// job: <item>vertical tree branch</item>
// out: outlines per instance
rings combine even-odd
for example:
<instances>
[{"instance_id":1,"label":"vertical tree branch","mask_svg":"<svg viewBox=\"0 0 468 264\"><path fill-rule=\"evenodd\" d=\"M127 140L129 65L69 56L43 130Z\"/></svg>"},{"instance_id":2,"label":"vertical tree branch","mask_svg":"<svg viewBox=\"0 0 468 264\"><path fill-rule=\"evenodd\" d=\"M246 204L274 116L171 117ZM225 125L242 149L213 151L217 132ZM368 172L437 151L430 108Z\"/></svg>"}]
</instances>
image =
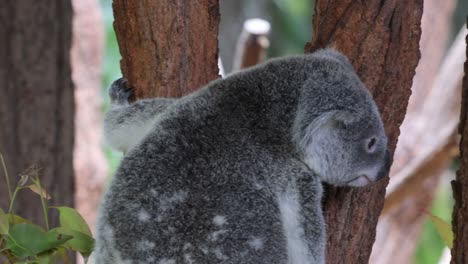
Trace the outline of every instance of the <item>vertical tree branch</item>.
<instances>
[{"instance_id":1,"label":"vertical tree branch","mask_svg":"<svg viewBox=\"0 0 468 264\"><path fill-rule=\"evenodd\" d=\"M268 35L270 31L270 24L268 21L261 19L258 18L254 19L249 19L244 22L243 26L243 30L240 35L237 43L232 70L233 72L253 66L260 63L264 60L265 56L266 50L269 46Z\"/></svg>"},{"instance_id":2,"label":"vertical tree branch","mask_svg":"<svg viewBox=\"0 0 468 264\"><path fill-rule=\"evenodd\" d=\"M218 0L205 0L195 1L173 0L145 1L121 0L113 0L113 6L115 19L114 26L122 57L121 66L123 74L135 89L137 98L154 97L158 96L177 97L192 91L218 77L217 56L218 52L217 39L219 20L219 5Z\"/></svg>"},{"instance_id":3,"label":"vertical tree branch","mask_svg":"<svg viewBox=\"0 0 468 264\"><path fill-rule=\"evenodd\" d=\"M389 141L390 149L394 151L399 132L399 127L404 117L409 96L411 84L420 55L419 50L419 41L421 33L420 25L423 6L423 0L398 1L390 0L377 1L325 0L317 0L315 8L315 14L313 20L313 42L306 45L306 53L331 45L348 56L360 77L372 93L382 115ZM327 263L337 263L367 263L372 249L378 217L383 205L385 194L385 187L388 183L388 177L384 180L366 188L330 188L326 194L325 205L325 215L327 223L328 242L327 247Z\"/></svg>"},{"instance_id":4,"label":"vertical tree branch","mask_svg":"<svg viewBox=\"0 0 468 264\"><path fill-rule=\"evenodd\" d=\"M394 164L390 173L391 180L387 190L386 200L379 222L376 241L371 258L371 263L412 263L413 254L419 241L419 235L426 218L422 210L432 203L442 172L447 169L453 157L456 144L456 129L459 121L461 81L463 77L463 68L465 48L464 38L467 31L463 28L445 56L443 63L437 62L431 63L439 66L438 74L431 71L427 65L419 67L415 76L412 96L409 109L401 129L402 133L395 153ZM422 46L421 51L425 56L425 62L435 54L445 53L445 49L437 50L428 49L445 36L431 31L426 24L423 28L423 35L433 35L435 39L428 43L421 42ZM439 12L435 24L445 21L447 30L451 15L443 19L443 12ZM450 5L449 1L437 2L437 11L441 10L440 4ZM424 80L421 75L426 75L433 83ZM421 82L427 84L427 88L421 87ZM430 1L424 1L430 5L435 5Z\"/></svg>"},{"instance_id":5,"label":"vertical tree branch","mask_svg":"<svg viewBox=\"0 0 468 264\"><path fill-rule=\"evenodd\" d=\"M453 193L455 202L452 221L454 236L455 234L453 247L451 252L452 258L451 263L455 264L468 263L468 227L467 223L468 219L468 143L468 125L467 121L468 107L468 58L468 34L465 39L466 43L466 49L464 69L464 75L462 87L462 106L460 119L459 132L461 134L460 151L460 168L457 173L456 180L452 182ZM468 27L468 17L467 19L467 29Z\"/></svg>"},{"instance_id":6,"label":"vertical tree branch","mask_svg":"<svg viewBox=\"0 0 468 264\"><path fill-rule=\"evenodd\" d=\"M71 80L70 55L72 24L72 10L71 1L63 0L51 1L3 1L0 10L0 77L1 88L0 103L0 149L6 160L12 185L17 183L19 174L30 166L35 165L40 168L41 182L50 194L55 205L73 205L74 182L72 160L74 125L74 106L73 85ZM23 192L18 198L16 206L19 215L39 223L44 223L42 209L35 193ZM5 188L5 184L0 183L0 206L6 209L8 201L8 193ZM55 227L58 223L57 213L53 212L55 217L51 217L50 225Z\"/></svg>"}]
</instances>

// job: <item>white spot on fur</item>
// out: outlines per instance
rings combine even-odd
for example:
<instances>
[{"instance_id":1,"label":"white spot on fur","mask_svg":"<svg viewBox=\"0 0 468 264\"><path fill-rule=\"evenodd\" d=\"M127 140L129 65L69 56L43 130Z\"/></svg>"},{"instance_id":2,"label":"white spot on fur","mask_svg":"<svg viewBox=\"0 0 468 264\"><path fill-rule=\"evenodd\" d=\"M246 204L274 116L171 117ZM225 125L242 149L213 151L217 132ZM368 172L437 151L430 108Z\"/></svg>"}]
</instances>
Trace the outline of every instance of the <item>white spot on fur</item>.
<instances>
[{"instance_id":1,"label":"white spot on fur","mask_svg":"<svg viewBox=\"0 0 468 264\"><path fill-rule=\"evenodd\" d=\"M310 260L312 259L310 252L308 250L306 242L304 239L304 231L300 224L299 220L300 214L299 216L300 206L298 200L297 195L290 193L284 193L280 194L278 199L281 216L282 223L286 238L287 242L288 259L288 263L293 264L311 264Z\"/></svg>"},{"instance_id":2,"label":"white spot on fur","mask_svg":"<svg viewBox=\"0 0 468 264\"><path fill-rule=\"evenodd\" d=\"M199 248L202 252L202 254L203 252L206 256L209 252L206 246L200 246Z\"/></svg>"},{"instance_id":3,"label":"white spot on fur","mask_svg":"<svg viewBox=\"0 0 468 264\"><path fill-rule=\"evenodd\" d=\"M213 223L218 226L223 226L226 222L226 218L224 216L220 215L216 215L213 219Z\"/></svg>"},{"instance_id":4,"label":"white spot on fur","mask_svg":"<svg viewBox=\"0 0 468 264\"><path fill-rule=\"evenodd\" d=\"M215 231L210 234L209 233L208 239L211 241L217 241L221 235L225 234L227 231L228 230L220 229L222 230Z\"/></svg>"},{"instance_id":5,"label":"white spot on fur","mask_svg":"<svg viewBox=\"0 0 468 264\"><path fill-rule=\"evenodd\" d=\"M185 251L188 250L192 248L192 244L190 243L185 243L183 247L184 252Z\"/></svg>"},{"instance_id":6,"label":"white spot on fur","mask_svg":"<svg viewBox=\"0 0 468 264\"><path fill-rule=\"evenodd\" d=\"M137 242L137 250L143 251L147 251L155 248L155 243L147 240L144 240Z\"/></svg>"},{"instance_id":7,"label":"white spot on fur","mask_svg":"<svg viewBox=\"0 0 468 264\"><path fill-rule=\"evenodd\" d=\"M150 190L150 194L153 196L157 196L158 194L158 192L153 188L151 189Z\"/></svg>"},{"instance_id":8,"label":"white spot on fur","mask_svg":"<svg viewBox=\"0 0 468 264\"><path fill-rule=\"evenodd\" d=\"M185 191L179 190L181 191L174 192L172 196L170 196L160 197L159 206L160 204L160 209L164 211L173 207L175 204L183 202L187 198L188 194L186 191Z\"/></svg>"},{"instance_id":9,"label":"white spot on fur","mask_svg":"<svg viewBox=\"0 0 468 264\"><path fill-rule=\"evenodd\" d=\"M138 212L138 220L142 222L146 222L150 219L150 215L149 214L146 210L142 209Z\"/></svg>"},{"instance_id":10,"label":"white spot on fur","mask_svg":"<svg viewBox=\"0 0 468 264\"><path fill-rule=\"evenodd\" d=\"M252 237L254 238L249 239L247 242L249 246L256 250L259 250L263 249L264 243L262 238Z\"/></svg>"},{"instance_id":11,"label":"white spot on fur","mask_svg":"<svg viewBox=\"0 0 468 264\"><path fill-rule=\"evenodd\" d=\"M216 258L218 258L220 260L225 260L230 259L225 255L223 254L222 250L218 247L216 247L213 251L214 255L215 253Z\"/></svg>"},{"instance_id":12,"label":"white spot on fur","mask_svg":"<svg viewBox=\"0 0 468 264\"><path fill-rule=\"evenodd\" d=\"M221 229L213 232L208 235L208 239L211 241L217 241L221 235L222 235L228 231L224 229L221 228L226 224L226 219L224 216L220 215L216 215L212 220L213 224L220 228Z\"/></svg>"},{"instance_id":13,"label":"white spot on fur","mask_svg":"<svg viewBox=\"0 0 468 264\"><path fill-rule=\"evenodd\" d=\"M163 217L161 214L158 214L156 218L157 223L158 222L162 222L164 218Z\"/></svg>"},{"instance_id":14,"label":"white spot on fur","mask_svg":"<svg viewBox=\"0 0 468 264\"><path fill-rule=\"evenodd\" d=\"M256 190L260 190L264 188L265 187L261 184L257 182L256 183L255 181L254 186Z\"/></svg>"},{"instance_id":15,"label":"white spot on fur","mask_svg":"<svg viewBox=\"0 0 468 264\"><path fill-rule=\"evenodd\" d=\"M177 243L179 240L179 238L175 236L172 236L170 239L169 243L172 244L177 244Z\"/></svg>"},{"instance_id":16,"label":"white spot on fur","mask_svg":"<svg viewBox=\"0 0 468 264\"><path fill-rule=\"evenodd\" d=\"M187 253L185 254L184 255L184 259L185 263L189 264L193 264L194 262L193 258L192 260L192 255Z\"/></svg>"},{"instance_id":17,"label":"white spot on fur","mask_svg":"<svg viewBox=\"0 0 468 264\"><path fill-rule=\"evenodd\" d=\"M162 258L164 259L160 259L158 263L159 264L174 264L177 262L173 259L172 259Z\"/></svg>"}]
</instances>

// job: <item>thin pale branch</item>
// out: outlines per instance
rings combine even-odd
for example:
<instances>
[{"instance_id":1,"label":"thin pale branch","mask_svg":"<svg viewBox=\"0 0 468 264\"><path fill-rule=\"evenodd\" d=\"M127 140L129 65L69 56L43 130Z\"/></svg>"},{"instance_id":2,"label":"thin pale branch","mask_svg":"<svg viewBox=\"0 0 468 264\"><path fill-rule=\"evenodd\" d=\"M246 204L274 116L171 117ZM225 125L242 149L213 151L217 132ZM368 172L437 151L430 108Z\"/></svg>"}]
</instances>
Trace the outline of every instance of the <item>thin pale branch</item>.
<instances>
[{"instance_id":1,"label":"thin pale branch","mask_svg":"<svg viewBox=\"0 0 468 264\"><path fill-rule=\"evenodd\" d=\"M233 72L249 67L253 66L260 63L264 60L265 56L265 52L269 45L268 35L270 31L270 23L265 20L256 18L247 20L244 24L243 29L238 41L234 58L233 67Z\"/></svg>"}]
</instances>

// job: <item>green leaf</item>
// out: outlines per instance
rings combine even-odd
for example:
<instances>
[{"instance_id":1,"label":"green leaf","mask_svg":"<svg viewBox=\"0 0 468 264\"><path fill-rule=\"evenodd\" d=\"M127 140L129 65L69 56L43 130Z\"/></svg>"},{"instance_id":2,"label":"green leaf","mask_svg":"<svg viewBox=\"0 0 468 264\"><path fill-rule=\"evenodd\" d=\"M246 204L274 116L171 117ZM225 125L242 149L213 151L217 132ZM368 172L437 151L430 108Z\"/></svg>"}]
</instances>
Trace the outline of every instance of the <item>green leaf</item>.
<instances>
[{"instance_id":1,"label":"green leaf","mask_svg":"<svg viewBox=\"0 0 468 264\"><path fill-rule=\"evenodd\" d=\"M437 230L439 234L442 238L447 246L451 249L453 246L453 242L454 236L452 230L451 224L440 218L428 212L425 212L429 217L433 223Z\"/></svg>"},{"instance_id":2,"label":"green leaf","mask_svg":"<svg viewBox=\"0 0 468 264\"><path fill-rule=\"evenodd\" d=\"M70 259L66 249L62 247L59 247L56 252L56 258L61 260L66 264L72 264L71 260Z\"/></svg>"},{"instance_id":3,"label":"green leaf","mask_svg":"<svg viewBox=\"0 0 468 264\"><path fill-rule=\"evenodd\" d=\"M73 238L65 243L63 246L69 249L79 252L84 256L82 257L86 257L90 255L94 248L94 239L90 236L81 232L63 227L60 227L52 229L55 230L59 233L68 235L73 236Z\"/></svg>"},{"instance_id":4,"label":"green leaf","mask_svg":"<svg viewBox=\"0 0 468 264\"><path fill-rule=\"evenodd\" d=\"M56 252L52 252L50 253L38 256L37 259L37 263L40 264L52 264L56 263L56 259L53 254Z\"/></svg>"},{"instance_id":5,"label":"green leaf","mask_svg":"<svg viewBox=\"0 0 468 264\"><path fill-rule=\"evenodd\" d=\"M68 207L52 207L58 210L60 214L59 219L61 227L64 227L70 230L73 230L78 231L91 237L92 237L91 231L90 230L87 224L84 219L75 209Z\"/></svg>"},{"instance_id":6,"label":"green leaf","mask_svg":"<svg viewBox=\"0 0 468 264\"><path fill-rule=\"evenodd\" d=\"M4 211L0 208L0 235L4 235L8 234L9 227L9 223L8 218Z\"/></svg>"},{"instance_id":7,"label":"green leaf","mask_svg":"<svg viewBox=\"0 0 468 264\"><path fill-rule=\"evenodd\" d=\"M12 251L17 257L24 258L30 256L34 256L38 254L55 248L63 244L72 238L72 236L61 234L54 230L47 232L42 231L41 228L35 225L24 223L15 225L10 228L8 237L6 243L6 247Z\"/></svg>"},{"instance_id":8,"label":"green leaf","mask_svg":"<svg viewBox=\"0 0 468 264\"><path fill-rule=\"evenodd\" d=\"M6 215L8 219L10 227L11 226L22 223L34 224L31 221L21 217L21 216L14 214L6 214ZM42 231L42 228L41 229Z\"/></svg>"}]
</instances>

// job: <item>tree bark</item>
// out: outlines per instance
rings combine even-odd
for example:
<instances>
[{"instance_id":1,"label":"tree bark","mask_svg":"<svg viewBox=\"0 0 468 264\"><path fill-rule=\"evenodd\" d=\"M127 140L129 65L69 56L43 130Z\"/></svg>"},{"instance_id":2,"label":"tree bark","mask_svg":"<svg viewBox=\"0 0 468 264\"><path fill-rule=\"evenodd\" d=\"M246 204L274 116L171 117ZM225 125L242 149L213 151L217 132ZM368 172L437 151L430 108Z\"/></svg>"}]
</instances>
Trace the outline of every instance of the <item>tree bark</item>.
<instances>
[{"instance_id":1,"label":"tree bark","mask_svg":"<svg viewBox=\"0 0 468 264\"><path fill-rule=\"evenodd\" d=\"M137 98L143 98L160 96L167 97L178 97L196 89L212 80L218 78L217 58L218 54L217 38L219 21L219 5L218 0L205 0L195 1L173 0L145 1L113 0L113 5L115 21L114 26L122 57L121 66L123 74L135 90Z\"/></svg>"},{"instance_id":2,"label":"tree bark","mask_svg":"<svg viewBox=\"0 0 468 264\"><path fill-rule=\"evenodd\" d=\"M72 73L75 89L75 101L76 105L75 122L74 170L75 172L76 190L75 194L76 208L85 219L93 230L95 225L97 209L101 198L108 171L107 163L102 150L101 137L102 133L101 122L101 70L104 45L104 25L98 0L72 0L74 13L73 22L73 40L71 53Z\"/></svg>"},{"instance_id":3,"label":"tree bark","mask_svg":"<svg viewBox=\"0 0 468 264\"><path fill-rule=\"evenodd\" d=\"M452 258L451 263L455 264L468 263L468 228L467 224L468 218L468 142L468 125L467 121L468 113L468 59L464 63L464 74L462 92L462 105L459 129L459 133L462 135L460 145L460 168L457 173L456 180L452 182L453 193L455 202L452 221L454 236L454 244L451 252ZM467 45L465 58L468 57L468 34L465 39ZM468 18L467 20L467 28L468 26Z\"/></svg>"},{"instance_id":4,"label":"tree bark","mask_svg":"<svg viewBox=\"0 0 468 264\"><path fill-rule=\"evenodd\" d=\"M370 263L386 264L395 263L413 263L413 256L419 242L421 230L426 219L423 209L428 208L432 203L442 175L447 169L453 157L456 141L454 136L458 122L460 109L460 95L463 60L460 59L464 52L464 43L454 43L445 57L452 17L456 2L451 0L446 1L426 0L424 4L424 11L422 19L421 56L413 81L412 92L404 121L400 129L401 133L395 153L393 165L390 174L391 181L388 187L384 207L378 223L376 241L373 247Z\"/></svg>"},{"instance_id":5,"label":"tree bark","mask_svg":"<svg viewBox=\"0 0 468 264\"><path fill-rule=\"evenodd\" d=\"M5 158L12 184L15 185L18 180L18 174L30 166L35 165L41 168L40 174L42 183L52 196L51 204L73 206L74 181L72 161L74 121L74 99L70 68L70 53L72 24L72 11L71 2L63 0L41 1L21 1L3 1L0 10L0 77L2 95L0 97L0 150ZM41 206L37 195L24 190L20 194L16 203L16 213L39 223L44 224ZM0 207L7 208L8 196L5 184L1 183L0 188ZM56 211L50 221L51 226L57 225L58 220Z\"/></svg>"},{"instance_id":6,"label":"tree bark","mask_svg":"<svg viewBox=\"0 0 468 264\"><path fill-rule=\"evenodd\" d=\"M384 213L404 202L407 193L420 193L419 184L424 178L428 177L427 173L445 169L436 163L448 165L449 160L459 153L453 146L457 127L459 123L460 108L460 93L463 76L463 68L465 48L465 37L468 31L463 28L447 53L436 80L422 107L417 115L408 115L405 119L405 135L400 138L398 155L401 161L406 161L405 166L393 166L391 171L392 181L387 189L389 193L385 202ZM447 162L439 162L444 158ZM426 174L419 172L426 171ZM446 155L441 155L444 151Z\"/></svg>"},{"instance_id":7,"label":"tree bark","mask_svg":"<svg viewBox=\"0 0 468 264\"><path fill-rule=\"evenodd\" d=\"M423 4L422 0L399 1L385 0L381 1L317 0L315 8L315 14L313 20L313 42L306 45L306 53L331 45L348 56L362 80L372 93L381 113L389 140L389 148L394 151L399 133L399 127L403 120L410 93L410 89L416 66L420 58L419 47L419 42L421 31L420 27ZM328 238L327 247L327 263L367 263L370 255L375 236L377 221L384 202L385 192L385 187L388 183L388 177L384 180L364 188L339 188L329 187L324 202Z\"/></svg>"}]
</instances>

